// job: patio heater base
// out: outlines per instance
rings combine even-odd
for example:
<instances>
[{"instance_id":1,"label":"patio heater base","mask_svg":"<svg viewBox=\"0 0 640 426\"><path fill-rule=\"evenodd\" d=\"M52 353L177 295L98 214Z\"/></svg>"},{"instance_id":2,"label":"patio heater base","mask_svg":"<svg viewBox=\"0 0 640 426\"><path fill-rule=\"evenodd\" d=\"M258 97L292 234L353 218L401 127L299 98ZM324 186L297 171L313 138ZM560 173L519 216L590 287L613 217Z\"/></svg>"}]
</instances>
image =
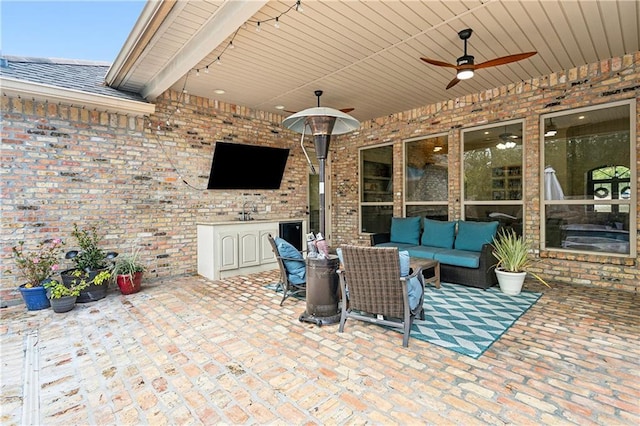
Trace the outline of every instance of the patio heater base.
<instances>
[{"instance_id":1,"label":"patio heater base","mask_svg":"<svg viewBox=\"0 0 640 426\"><path fill-rule=\"evenodd\" d=\"M306 259L307 269L307 276L306 299L307 306L306 311L298 318L302 322L309 322L320 326L328 324L335 324L339 322L341 315L338 309L338 276L336 272L339 266L339 261L338 257L334 255L330 255L329 259L309 258Z\"/></svg>"}]
</instances>

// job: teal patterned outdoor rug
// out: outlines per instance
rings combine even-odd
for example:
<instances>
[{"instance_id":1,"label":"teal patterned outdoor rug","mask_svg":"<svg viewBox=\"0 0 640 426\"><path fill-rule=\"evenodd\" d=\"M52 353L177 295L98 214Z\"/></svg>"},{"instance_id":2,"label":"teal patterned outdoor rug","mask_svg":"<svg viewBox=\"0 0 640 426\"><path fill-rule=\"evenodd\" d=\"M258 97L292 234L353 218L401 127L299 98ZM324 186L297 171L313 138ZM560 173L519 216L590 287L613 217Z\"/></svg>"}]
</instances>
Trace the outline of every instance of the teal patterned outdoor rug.
<instances>
[{"instance_id":1,"label":"teal patterned outdoor rug","mask_svg":"<svg viewBox=\"0 0 640 426\"><path fill-rule=\"evenodd\" d=\"M430 286L426 287L424 304L425 320L415 319L411 331L411 337L441 346L471 357L477 359L531 307L543 294L523 291L518 296L510 296L502 293L497 285L486 290L442 282L440 290Z\"/></svg>"}]
</instances>

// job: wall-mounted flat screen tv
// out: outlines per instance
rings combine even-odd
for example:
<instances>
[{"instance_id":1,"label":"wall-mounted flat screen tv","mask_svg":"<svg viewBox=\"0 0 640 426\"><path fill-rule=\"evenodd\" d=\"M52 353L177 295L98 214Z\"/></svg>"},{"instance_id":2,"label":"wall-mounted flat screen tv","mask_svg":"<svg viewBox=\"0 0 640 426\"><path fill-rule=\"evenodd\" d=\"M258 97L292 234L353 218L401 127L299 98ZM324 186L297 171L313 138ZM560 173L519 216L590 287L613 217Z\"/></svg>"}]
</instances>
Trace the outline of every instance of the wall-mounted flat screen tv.
<instances>
[{"instance_id":1,"label":"wall-mounted flat screen tv","mask_svg":"<svg viewBox=\"0 0 640 426\"><path fill-rule=\"evenodd\" d=\"M289 153L289 149L223 142L216 142L214 152L208 184L208 189L279 189Z\"/></svg>"}]
</instances>

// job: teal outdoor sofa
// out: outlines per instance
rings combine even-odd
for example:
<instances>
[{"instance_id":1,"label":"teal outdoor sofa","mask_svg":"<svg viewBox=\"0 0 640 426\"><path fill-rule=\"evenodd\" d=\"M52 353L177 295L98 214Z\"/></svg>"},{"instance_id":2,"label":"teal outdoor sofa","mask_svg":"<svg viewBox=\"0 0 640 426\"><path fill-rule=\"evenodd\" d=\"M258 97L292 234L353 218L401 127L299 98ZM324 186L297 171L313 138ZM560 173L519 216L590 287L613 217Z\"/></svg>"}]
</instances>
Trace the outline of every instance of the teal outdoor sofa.
<instances>
[{"instance_id":1,"label":"teal outdoor sofa","mask_svg":"<svg viewBox=\"0 0 640 426\"><path fill-rule=\"evenodd\" d=\"M418 217L392 218L390 233L377 233L371 235L371 246L396 247L400 250L407 250L411 257L438 260L440 264L441 281L486 289L496 284L497 280L494 268L497 261L493 255L491 243L498 230L499 222L452 221L441 221Z\"/></svg>"}]
</instances>

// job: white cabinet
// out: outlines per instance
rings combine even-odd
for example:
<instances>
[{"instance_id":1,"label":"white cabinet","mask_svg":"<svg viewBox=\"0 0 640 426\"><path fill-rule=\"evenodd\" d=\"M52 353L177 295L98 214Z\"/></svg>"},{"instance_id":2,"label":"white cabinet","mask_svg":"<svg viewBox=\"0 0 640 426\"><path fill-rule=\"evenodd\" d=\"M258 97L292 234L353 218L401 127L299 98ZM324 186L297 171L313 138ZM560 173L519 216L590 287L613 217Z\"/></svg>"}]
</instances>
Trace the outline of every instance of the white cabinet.
<instances>
[{"instance_id":1,"label":"white cabinet","mask_svg":"<svg viewBox=\"0 0 640 426\"><path fill-rule=\"evenodd\" d=\"M260 254L259 231L245 231L238 233L238 239L239 267L242 268L252 266L260 265Z\"/></svg>"},{"instance_id":2,"label":"white cabinet","mask_svg":"<svg viewBox=\"0 0 640 426\"><path fill-rule=\"evenodd\" d=\"M244 274L259 272L277 268L275 256L268 241L268 235L278 236L279 221L260 221L238 222L213 223L209 224L203 223L197 225L197 262L198 274L213 280Z\"/></svg>"}]
</instances>

